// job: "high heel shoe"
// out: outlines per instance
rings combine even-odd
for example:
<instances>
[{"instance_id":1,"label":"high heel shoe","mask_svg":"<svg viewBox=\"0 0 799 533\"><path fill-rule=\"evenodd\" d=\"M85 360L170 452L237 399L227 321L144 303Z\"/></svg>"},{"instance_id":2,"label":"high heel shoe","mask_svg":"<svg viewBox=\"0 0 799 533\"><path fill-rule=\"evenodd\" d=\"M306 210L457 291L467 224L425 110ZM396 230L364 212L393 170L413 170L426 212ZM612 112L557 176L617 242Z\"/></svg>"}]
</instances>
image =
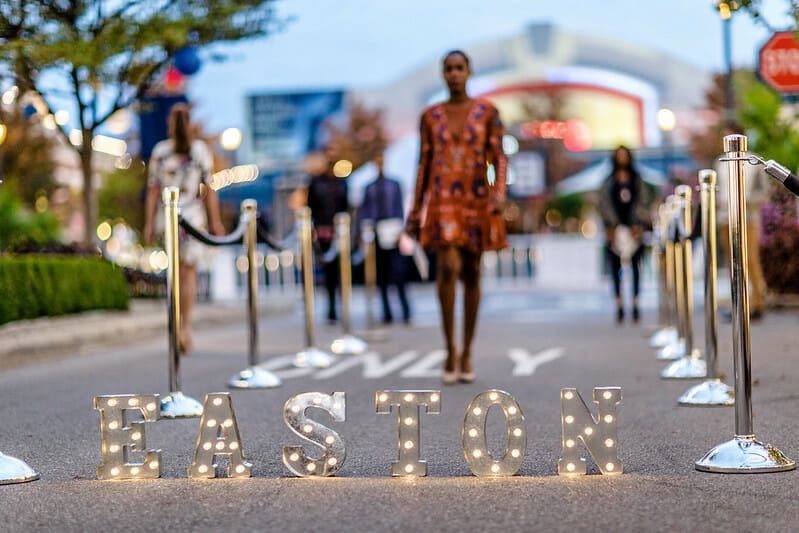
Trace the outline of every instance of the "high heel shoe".
<instances>
[{"instance_id":1,"label":"high heel shoe","mask_svg":"<svg viewBox=\"0 0 799 533\"><path fill-rule=\"evenodd\" d=\"M463 383L473 383L476 377L474 372L462 372L458 378L459 381Z\"/></svg>"},{"instance_id":2,"label":"high heel shoe","mask_svg":"<svg viewBox=\"0 0 799 533\"><path fill-rule=\"evenodd\" d=\"M620 306L620 307L617 308L616 320L617 324L621 324L624 320L624 308Z\"/></svg>"},{"instance_id":3,"label":"high heel shoe","mask_svg":"<svg viewBox=\"0 0 799 533\"><path fill-rule=\"evenodd\" d=\"M459 380L460 376L458 371L451 371L442 370L442 383L446 385L450 385L455 384Z\"/></svg>"}]
</instances>

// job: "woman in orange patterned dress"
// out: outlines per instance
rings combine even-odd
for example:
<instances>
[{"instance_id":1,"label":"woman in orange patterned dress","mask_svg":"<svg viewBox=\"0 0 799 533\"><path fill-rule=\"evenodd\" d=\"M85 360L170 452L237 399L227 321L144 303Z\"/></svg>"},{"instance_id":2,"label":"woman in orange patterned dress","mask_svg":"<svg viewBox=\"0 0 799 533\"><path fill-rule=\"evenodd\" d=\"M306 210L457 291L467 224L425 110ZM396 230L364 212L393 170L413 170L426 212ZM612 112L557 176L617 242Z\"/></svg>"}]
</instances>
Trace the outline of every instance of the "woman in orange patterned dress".
<instances>
[{"instance_id":1,"label":"woman in orange patterned dress","mask_svg":"<svg viewBox=\"0 0 799 533\"><path fill-rule=\"evenodd\" d=\"M471 98L466 91L466 83L470 73L470 61L464 52L457 50L448 53L443 60L443 75L449 91L449 99L426 109L422 115L420 129L421 145L414 204L408 219L406 231L424 247L437 253L437 288L442 318L442 326L447 353L442 379L445 384L474 381L471 359L471 346L476 326L480 297L480 277L481 255L483 251L500 249L506 246L505 228L500 211L505 198L506 159L502 149L503 128L496 108L488 101ZM464 312L463 349L459 354L454 343L454 304L457 279L464 284ZM488 178L488 164L493 165L495 178L493 185Z\"/></svg>"}]
</instances>

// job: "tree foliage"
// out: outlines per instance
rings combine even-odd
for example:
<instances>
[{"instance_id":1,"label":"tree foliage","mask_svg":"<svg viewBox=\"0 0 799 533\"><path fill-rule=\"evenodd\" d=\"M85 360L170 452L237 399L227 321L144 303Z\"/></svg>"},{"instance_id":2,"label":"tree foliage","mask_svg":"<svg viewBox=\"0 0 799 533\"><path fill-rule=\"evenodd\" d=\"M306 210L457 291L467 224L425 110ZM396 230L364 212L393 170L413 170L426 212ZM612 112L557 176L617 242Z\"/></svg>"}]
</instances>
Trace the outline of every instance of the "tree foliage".
<instances>
[{"instance_id":1,"label":"tree foliage","mask_svg":"<svg viewBox=\"0 0 799 533\"><path fill-rule=\"evenodd\" d=\"M372 160L378 154L382 153L388 144L382 124L382 110L370 110L357 102L353 102L347 123L343 128L332 124L328 125L331 137L329 141L338 148L341 157L352 162L353 170Z\"/></svg>"},{"instance_id":2,"label":"tree foliage","mask_svg":"<svg viewBox=\"0 0 799 533\"><path fill-rule=\"evenodd\" d=\"M91 186L93 172L91 142L95 132L113 113L128 106L151 90L177 51L186 46L201 46L216 42L233 41L265 35L274 31L283 23L275 14L272 0L11 0L0 3L0 59L5 75L13 77L21 92L32 91L40 95L51 112L53 97L59 94L69 96L75 104L83 143L75 147L81 159L84 182L83 200L86 220L86 242L91 241L97 221L96 199ZM70 145L65 131L59 130L65 142ZM61 80L52 86L53 77Z\"/></svg>"}]
</instances>

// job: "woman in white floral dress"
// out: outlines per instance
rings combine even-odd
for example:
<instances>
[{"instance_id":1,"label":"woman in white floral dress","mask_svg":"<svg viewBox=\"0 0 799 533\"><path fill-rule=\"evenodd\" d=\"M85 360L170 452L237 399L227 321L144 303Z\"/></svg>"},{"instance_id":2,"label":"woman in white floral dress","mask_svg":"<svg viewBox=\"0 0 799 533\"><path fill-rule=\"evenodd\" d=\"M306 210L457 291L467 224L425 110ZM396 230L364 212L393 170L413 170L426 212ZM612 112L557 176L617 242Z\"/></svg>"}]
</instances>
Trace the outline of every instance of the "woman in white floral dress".
<instances>
[{"instance_id":1,"label":"woman in white floral dress","mask_svg":"<svg viewBox=\"0 0 799 533\"><path fill-rule=\"evenodd\" d=\"M169 138L155 145L150 160L144 234L145 244L152 244L155 232L162 235L164 230L161 191L163 187L176 187L180 189L179 203L181 215L196 228L207 229L214 235L222 235L224 231L219 212L218 195L209 186L213 169L213 157L208 147L202 140L194 138L189 116L189 107L183 104L177 104L172 107L169 117L168 128ZM196 299L197 265L210 262L213 250L181 232L179 254L180 300L181 316L179 336L179 346L182 353L190 352L192 347L191 323L192 309Z\"/></svg>"}]
</instances>

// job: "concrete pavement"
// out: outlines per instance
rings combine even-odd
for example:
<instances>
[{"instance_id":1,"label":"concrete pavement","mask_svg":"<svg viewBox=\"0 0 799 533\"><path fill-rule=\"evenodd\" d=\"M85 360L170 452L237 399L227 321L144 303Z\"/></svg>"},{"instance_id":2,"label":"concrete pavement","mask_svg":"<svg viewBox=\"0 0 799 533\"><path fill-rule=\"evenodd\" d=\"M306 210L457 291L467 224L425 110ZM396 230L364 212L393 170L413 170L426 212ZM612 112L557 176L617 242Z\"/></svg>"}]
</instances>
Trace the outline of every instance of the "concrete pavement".
<instances>
[{"instance_id":1,"label":"concrete pavement","mask_svg":"<svg viewBox=\"0 0 799 533\"><path fill-rule=\"evenodd\" d=\"M262 358L284 374L284 386L267 391L232 391L245 456L253 462L253 479L186 480L197 438L198 420L161 421L147 426L147 445L163 449L164 475L159 481L98 482L95 469L100 463L99 415L91 409L93 395L166 392L165 339L140 339L66 359L36 363L0 372L0 451L25 459L42 473L42 479L32 483L0 487L0 521L8 531L184 530L387 531L422 529L441 531L530 530L716 531L720 530L796 530L796 518L789 510L799 489L799 474L717 475L696 472L692 464L713 446L733 436L733 409L677 407L676 398L696 381L665 381L657 378L664 364L655 360L645 334L655 312L648 293L643 326L614 326L611 300L605 291L558 291L520 286L487 288L475 350L477 381L470 385L442 386L431 363L441 343L432 288L413 287L417 312L414 327L391 327L386 342L371 345L381 366L352 365L338 372L293 370L274 362L302 347L301 314L267 316L261 320ZM774 313L752 328L755 432L795 459L799 456L796 380L799 375L797 316ZM574 386L589 403L592 386L621 385L624 398L619 411L619 446L626 473L615 477L599 476L586 451L590 475L576 479L556 476L560 447L560 387ZM491 387L506 390L518 400L527 421L529 449L518 475L504 480L472 477L462 455L460 429L467 404L476 394ZM282 405L292 395L306 391L347 392L347 422L335 423L321 413L317 420L339 431L347 446L347 460L335 478L307 480L290 477L281 460L281 446L303 444L282 422ZM442 390L442 414L421 416L421 456L428 461L428 478L396 479L389 477L389 465L396 455L396 417L375 414L374 391L393 388ZM224 390L227 378L245 365L246 330L242 321L206 327L197 332L197 350L182 363L184 391L201 400L204 393ZM509 354L518 349L531 356L557 349L562 351L528 372L513 373L519 363ZM504 450L505 421L492 410L488 420L489 446L495 454ZM730 327L720 326L721 369L732 376ZM325 346L339 332L321 326L318 344ZM697 313L697 337L701 340L701 315Z\"/></svg>"}]
</instances>

